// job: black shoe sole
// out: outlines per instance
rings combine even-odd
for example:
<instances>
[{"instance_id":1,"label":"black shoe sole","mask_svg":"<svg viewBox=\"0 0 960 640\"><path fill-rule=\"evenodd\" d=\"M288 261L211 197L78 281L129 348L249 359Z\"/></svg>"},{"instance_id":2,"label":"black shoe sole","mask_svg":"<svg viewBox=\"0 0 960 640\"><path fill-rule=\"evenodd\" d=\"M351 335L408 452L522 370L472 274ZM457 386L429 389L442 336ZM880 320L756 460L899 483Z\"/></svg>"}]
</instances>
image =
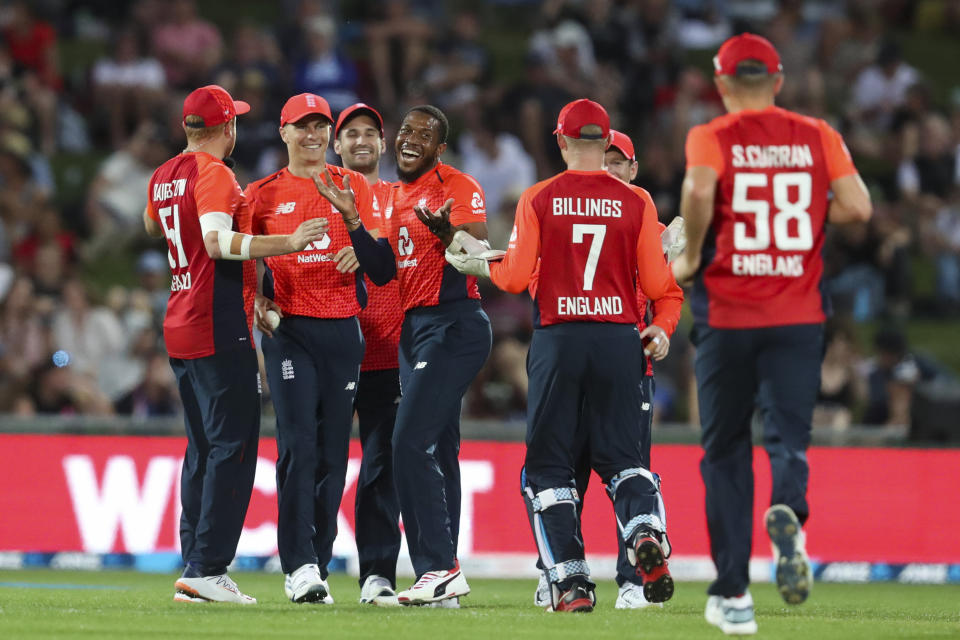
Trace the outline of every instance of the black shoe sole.
<instances>
[{"instance_id":1,"label":"black shoe sole","mask_svg":"<svg viewBox=\"0 0 960 640\"><path fill-rule=\"evenodd\" d=\"M637 573L644 580L643 587L643 592L647 601L653 603L660 603L665 602L673 596L674 590L674 582L666 568L666 561L661 546L649 538L641 541L636 549ZM663 574L648 582L647 576L661 569Z\"/></svg>"},{"instance_id":2,"label":"black shoe sole","mask_svg":"<svg viewBox=\"0 0 960 640\"><path fill-rule=\"evenodd\" d=\"M801 604L808 598L812 580L809 563L804 556L796 547L794 541L800 529L800 524L795 515L787 509L777 509L768 513L766 520L767 533L779 552L776 561L776 580L778 591L785 602L789 604Z\"/></svg>"},{"instance_id":3,"label":"black shoe sole","mask_svg":"<svg viewBox=\"0 0 960 640\"><path fill-rule=\"evenodd\" d=\"M326 589L321 585L317 585L300 597L293 600L297 604L322 602L327 597L328 593Z\"/></svg>"}]
</instances>

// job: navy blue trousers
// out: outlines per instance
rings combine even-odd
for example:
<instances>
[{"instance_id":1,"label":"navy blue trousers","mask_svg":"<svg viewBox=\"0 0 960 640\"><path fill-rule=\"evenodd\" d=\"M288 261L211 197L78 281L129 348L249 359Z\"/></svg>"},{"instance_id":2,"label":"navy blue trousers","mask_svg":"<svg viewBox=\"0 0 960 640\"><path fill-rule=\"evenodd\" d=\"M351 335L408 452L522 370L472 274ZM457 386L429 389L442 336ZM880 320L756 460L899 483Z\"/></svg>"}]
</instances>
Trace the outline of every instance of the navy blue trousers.
<instances>
[{"instance_id":1,"label":"navy blue trousers","mask_svg":"<svg viewBox=\"0 0 960 640\"><path fill-rule=\"evenodd\" d=\"M652 440L652 425L653 409L652 402L654 397L655 385L653 376L645 375L643 381L644 393L648 399L647 408L642 411L641 426L641 465L650 471L650 455ZM636 573L635 567L627 558L625 545L619 527L615 527L615 534L618 545L617 572L616 581L619 587L628 582L642 586L642 579ZM577 460L575 468L575 480L577 489L582 499L586 494L588 488L591 472L589 446L585 446ZM581 501L580 513L584 504Z\"/></svg>"},{"instance_id":2,"label":"navy blue trousers","mask_svg":"<svg viewBox=\"0 0 960 640\"><path fill-rule=\"evenodd\" d=\"M355 400L355 406L358 418L362 453L361 465L356 486L355 513L355 535L358 552L360 586L371 575L378 575L388 579L396 588L396 565L401 543L399 523L400 510L393 472L393 451L391 443L400 395L399 369L361 371L359 388Z\"/></svg>"},{"instance_id":3,"label":"navy blue trousers","mask_svg":"<svg viewBox=\"0 0 960 640\"><path fill-rule=\"evenodd\" d=\"M398 409L393 437L394 474L411 561L417 577L431 570L447 570L455 566L459 531L461 491L459 462L461 401L468 387L487 359L492 345L492 335L488 318L477 300L460 300L431 307L420 307L407 311L402 327L400 342L400 370L402 397Z\"/></svg>"},{"instance_id":4,"label":"navy blue trousers","mask_svg":"<svg viewBox=\"0 0 960 640\"><path fill-rule=\"evenodd\" d=\"M596 471L605 485L620 472L643 466L645 452L649 459L649 430L644 437L644 405L650 402L643 382L646 364L639 333L635 325L600 323L564 323L535 330L528 355L527 365L529 381L526 450L523 483L535 493L552 488L575 487L578 459L585 447L589 448L589 467ZM551 509L543 512L541 524L542 532L538 546L544 564L585 558L578 516ZM612 498L617 521L626 526L636 515L656 513L659 508L659 497L652 485L645 481L624 482Z\"/></svg>"},{"instance_id":5,"label":"navy blue trousers","mask_svg":"<svg viewBox=\"0 0 960 640\"><path fill-rule=\"evenodd\" d=\"M287 315L272 338L264 337L262 344L267 375L277 419L278 548L283 572L290 573L305 564L318 564L325 579L337 528L337 517L344 488L354 401L364 349L364 343L356 317L341 319L322 319Z\"/></svg>"},{"instance_id":6,"label":"navy blue trousers","mask_svg":"<svg viewBox=\"0 0 960 640\"><path fill-rule=\"evenodd\" d=\"M772 478L771 504L786 504L792 508L802 523L806 521L809 511L806 496L809 472L806 453L810 441L812 415L819 387L823 345L822 324L746 329L715 329L699 325L695 329L696 358L695 363L704 455L700 467L706 490L706 512L712 555L719 576L708 588L708 594L729 597L743 594L749 583L748 570L752 543L754 484L752 465L751 422L755 409L759 409L763 423L763 442L770 459Z\"/></svg>"},{"instance_id":7,"label":"navy blue trousers","mask_svg":"<svg viewBox=\"0 0 960 640\"><path fill-rule=\"evenodd\" d=\"M224 574L234 557L251 495L256 467L260 421L260 398L258 390L258 365L255 351L251 349L235 349L196 359L170 358L184 408L187 443L181 475L181 504L180 535L182 558L202 575Z\"/></svg>"}]
</instances>

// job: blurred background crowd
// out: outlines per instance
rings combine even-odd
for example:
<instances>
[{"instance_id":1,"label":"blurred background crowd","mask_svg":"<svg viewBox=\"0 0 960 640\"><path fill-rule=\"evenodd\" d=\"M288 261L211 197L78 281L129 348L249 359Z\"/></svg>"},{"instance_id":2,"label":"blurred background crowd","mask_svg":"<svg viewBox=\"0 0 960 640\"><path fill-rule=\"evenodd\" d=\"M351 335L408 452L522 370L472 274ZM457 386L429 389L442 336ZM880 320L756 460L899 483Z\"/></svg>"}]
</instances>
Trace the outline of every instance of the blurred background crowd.
<instances>
[{"instance_id":1,"label":"blurred background crowd","mask_svg":"<svg viewBox=\"0 0 960 640\"><path fill-rule=\"evenodd\" d=\"M589 97L606 105L616 128L632 136L641 168L636 183L651 191L664 224L677 215L686 131L722 112L712 81L711 57L724 39L744 29L761 33L779 47L787 80L778 104L826 120L842 132L873 195L876 213L870 223L828 230L825 283L833 301L817 425L840 430L851 424L907 425L918 391L929 383L953 389L960 358L960 89L960 1L954 0L618 0L367 0L233 0L0 0L0 414L176 415L179 404L159 333L170 279L164 248L141 232L147 184L153 169L182 148L181 111L183 97L196 86L216 82L253 107L240 121L235 159L241 187L281 167L287 158L277 131L280 106L292 94L308 91L325 96L335 113L360 99L376 106L385 118L388 151L381 166L382 177L393 180L392 141L403 108L425 102L441 106L454 125L445 161L475 176L485 190L493 246L505 246L519 192L563 167L551 133L560 107L572 98ZM487 289L482 294L496 334L493 354L466 399L465 416L519 420L525 415L525 355L531 332L530 300ZM657 366L656 421L698 424L687 318L673 340L670 358Z\"/></svg>"}]
</instances>

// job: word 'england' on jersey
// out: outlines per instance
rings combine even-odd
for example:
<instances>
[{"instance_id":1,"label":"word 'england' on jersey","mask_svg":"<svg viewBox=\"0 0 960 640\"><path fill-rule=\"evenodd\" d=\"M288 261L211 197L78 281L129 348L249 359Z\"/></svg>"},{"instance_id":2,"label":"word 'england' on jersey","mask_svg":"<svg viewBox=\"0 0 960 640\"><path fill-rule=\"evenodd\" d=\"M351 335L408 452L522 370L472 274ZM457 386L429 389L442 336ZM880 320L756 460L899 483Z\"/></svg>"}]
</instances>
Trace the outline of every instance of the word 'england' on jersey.
<instances>
[{"instance_id":1,"label":"word 'england' on jersey","mask_svg":"<svg viewBox=\"0 0 960 640\"><path fill-rule=\"evenodd\" d=\"M756 254L732 254L732 274L740 276L778 276L795 278L804 276L804 263L802 255L773 256L769 254L760 253Z\"/></svg>"},{"instance_id":2,"label":"word 'england' on jersey","mask_svg":"<svg viewBox=\"0 0 960 640\"><path fill-rule=\"evenodd\" d=\"M562 316L582 316L615 315L623 314L623 305L620 296L605 296L601 297L579 296L572 297L557 297L557 315Z\"/></svg>"},{"instance_id":3,"label":"word 'england' on jersey","mask_svg":"<svg viewBox=\"0 0 960 640\"><path fill-rule=\"evenodd\" d=\"M732 162L733 168L804 168L813 166L813 157L808 144L793 144L789 145L735 145L731 146Z\"/></svg>"},{"instance_id":4,"label":"word 'england' on jersey","mask_svg":"<svg viewBox=\"0 0 960 640\"><path fill-rule=\"evenodd\" d=\"M554 197L552 201L552 213L556 216L564 216L609 217L618 218L622 216L623 204L621 200L602 198L603 199L572 197Z\"/></svg>"}]
</instances>

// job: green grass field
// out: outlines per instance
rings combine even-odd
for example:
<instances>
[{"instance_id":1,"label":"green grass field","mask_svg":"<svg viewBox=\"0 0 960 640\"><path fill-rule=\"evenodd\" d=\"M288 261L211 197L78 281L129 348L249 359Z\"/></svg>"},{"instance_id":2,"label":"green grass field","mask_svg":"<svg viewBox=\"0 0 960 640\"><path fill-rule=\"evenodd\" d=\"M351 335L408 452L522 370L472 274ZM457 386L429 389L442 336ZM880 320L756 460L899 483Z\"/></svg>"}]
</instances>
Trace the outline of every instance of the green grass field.
<instances>
[{"instance_id":1,"label":"green grass field","mask_svg":"<svg viewBox=\"0 0 960 640\"><path fill-rule=\"evenodd\" d=\"M616 593L612 581L605 581L598 589L599 607L592 614L547 614L532 606L533 580L471 580L473 591L460 610L423 609L382 609L357 604L358 588L354 579L336 574L330 581L336 605L294 605L283 598L281 576L258 573L234 573L241 588L261 601L257 606L176 604L172 601L174 576L123 572L0 571L0 638L56 638L209 637L368 638L384 640L451 638L455 640L483 639L624 638L721 638L723 633L703 622L704 584L678 583L676 594L663 610L621 611L613 609ZM769 584L753 586L760 637L804 640L896 638L960 638L960 586L852 585L818 584L807 604L787 609Z\"/></svg>"}]
</instances>

